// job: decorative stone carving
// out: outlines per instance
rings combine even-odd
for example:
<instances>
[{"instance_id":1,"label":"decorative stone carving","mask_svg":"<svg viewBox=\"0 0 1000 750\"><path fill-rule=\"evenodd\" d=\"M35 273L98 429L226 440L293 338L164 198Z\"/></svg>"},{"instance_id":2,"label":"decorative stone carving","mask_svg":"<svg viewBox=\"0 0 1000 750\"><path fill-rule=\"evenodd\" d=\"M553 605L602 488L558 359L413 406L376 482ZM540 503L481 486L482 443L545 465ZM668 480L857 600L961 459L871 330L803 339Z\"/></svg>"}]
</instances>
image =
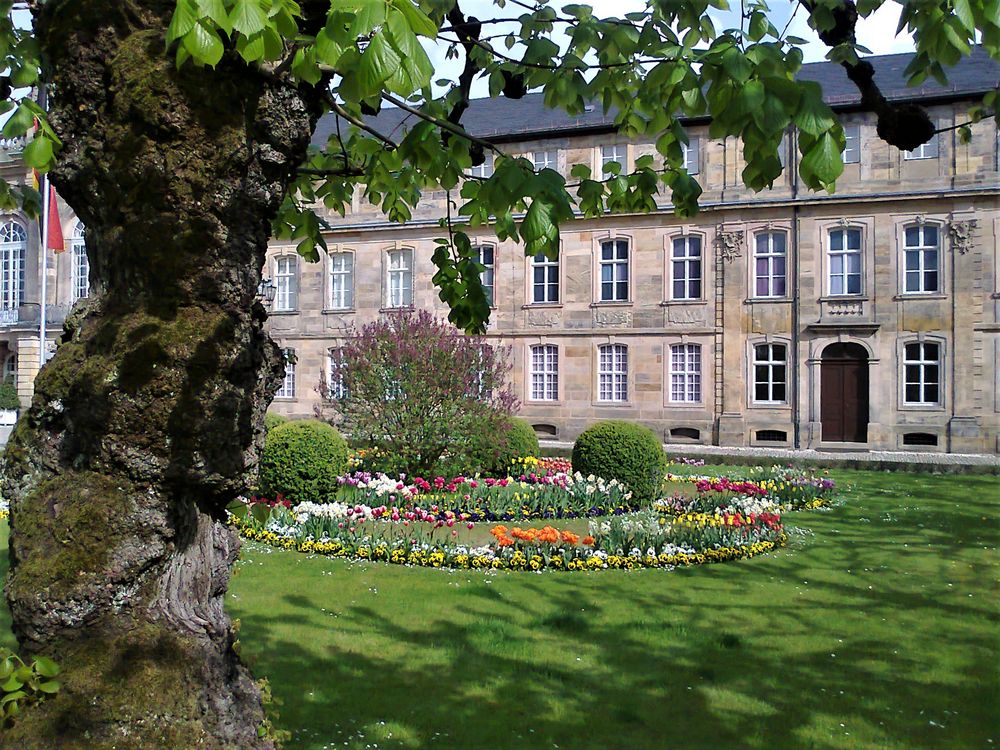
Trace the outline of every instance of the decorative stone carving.
<instances>
[{"instance_id":1,"label":"decorative stone carving","mask_svg":"<svg viewBox=\"0 0 1000 750\"><path fill-rule=\"evenodd\" d=\"M527 314L527 325L534 328L541 327L545 328L556 327L559 325L560 321L559 315L555 313L537 310L529 310Z\"/></svg>"},{"instance_id":2,"label":"decorative stone carving","mask_svg":"<svg viewBox=\"0 0 1000 750\"><path fill-rule=\"evenodd\" d=\"M601 310L599 309L595 311L594 320L594 325L601 328L612 327L631 327L633 315L631 310Z\"/></svg>"},{"instance_id":3,"label":"decorative stone carving","mask_svg":"<svg viewBox=\"0 0 1000 750\"><path fill-rule=\"evenodd\" d=\"M667 317L669 323L681 325L706 325L706 308L699 306L678 306L674 305L667 307Z\"/></svg>"},{"instance_id":4,"label":"decorative stone carving","mask_svg":"<svg viewBox=\"0 0 1000 750\"><path fill-rule=\"evenodd\" d=\"M838 317L843 316L859 316L863 314L863 303L859 301L846 301L842 302L830 302L827 309L829 315Z\"/></svg>"},{"instance_id":5,"label":"decorative stone carving","mask_svg":"<svg viewBox=\"0 0 1000 750\"><path fill-rule=\"evenodd\" d=\"M973 242L973 231L977 226L977 220L973 219L971 220L951 221L949 227L949 232L953 249L958 250L960 254L965 254L971 249Z\"/></svg>"},{"instance_id":6,"label":"decorative stone carving","mask_svg":"<svg viewBox=\"0 0 1000 750\"><path fill-rule=\"evenodd\" d=\"M729 262L741 257L744 238L744 233L741 231L724 231L720 228L717 233L717 240L721 257Z\"/></svg>"}]
</instances>

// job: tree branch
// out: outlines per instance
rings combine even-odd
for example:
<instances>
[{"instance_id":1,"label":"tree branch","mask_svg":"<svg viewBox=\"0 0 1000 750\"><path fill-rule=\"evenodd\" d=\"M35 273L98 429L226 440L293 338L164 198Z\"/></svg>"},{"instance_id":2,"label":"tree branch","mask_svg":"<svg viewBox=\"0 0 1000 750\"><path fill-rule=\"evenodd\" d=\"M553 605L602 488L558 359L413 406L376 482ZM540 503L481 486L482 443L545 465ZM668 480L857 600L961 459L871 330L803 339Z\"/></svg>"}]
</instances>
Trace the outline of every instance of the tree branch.
<instances>
[{"instance_id":1,"label":"tree branch","mask_svg":"<svg viewBox=\"0 0 1000 750\"><path fill-rule=\"evenodd\" d=\"M473 136L460 127L447 120L443 120L413 107L396 97L383 91L382 96L384 100L405 111L456 135L493 152L499 155L506 156L505 152L490 142Z\"/></svg>"}]
</instances>

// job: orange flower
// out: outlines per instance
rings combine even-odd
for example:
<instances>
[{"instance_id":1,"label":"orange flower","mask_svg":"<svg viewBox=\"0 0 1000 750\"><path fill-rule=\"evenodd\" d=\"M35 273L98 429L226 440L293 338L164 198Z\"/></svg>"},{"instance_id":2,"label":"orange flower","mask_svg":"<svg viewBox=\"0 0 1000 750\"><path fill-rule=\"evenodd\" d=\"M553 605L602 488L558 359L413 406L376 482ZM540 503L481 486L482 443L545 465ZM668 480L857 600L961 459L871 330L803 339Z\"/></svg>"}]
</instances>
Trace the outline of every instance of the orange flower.
<instances>
[{"instance_id":1,"label":"orange flower","mask_svg":"<svg viewBox=\"0 0 1000 750\"><path fill-rule=\"evenodd\" d=\"M491 529L490 534L499 539L507 534L508 528L502 525L497 525Z\"/></svg>"},{"instance_id":2,"label":"orange flower","mask_svg":"<svg viewBox=\"0 0 1000 750\"><path fill-rule=\"evenodd\" d=\"M514 540L510 538L505 536L499 535L497 538L499 548L500 547L506 547L511 546L515 544Z\"/></svg>"},{"instance_id":3,"label":"orange flower","mask_svg":"<svg viewBox=\"0 0 1000 750\"><path fill-rule=\"evenodd\" d=\"M540 541L551 543L557 543L559 540L559 532L554 528L550 526L546 526L538 532L537 537Z\"/></svg>"},{"instance_id":4,"label":"orange flower","mask_svg":"<svg viewBox=\"0 0 1000 750\"><path fill-rule=\"evenodd\" d=\"M576 545L579 541L579 536L568 530L564 530L561 534L562 540L563 541L571 545Z\"/></svg>"},{"instance_id":5,"label":"orange flower","mask_svg":"<svg viewBox=\"0 0 1000 750\"><path fill-rule=\"evenodd\" d=\"M583 545L592 546L595 541L593 536L588 535L583 538L582 541Z\"/></svg>"}]
</instances>

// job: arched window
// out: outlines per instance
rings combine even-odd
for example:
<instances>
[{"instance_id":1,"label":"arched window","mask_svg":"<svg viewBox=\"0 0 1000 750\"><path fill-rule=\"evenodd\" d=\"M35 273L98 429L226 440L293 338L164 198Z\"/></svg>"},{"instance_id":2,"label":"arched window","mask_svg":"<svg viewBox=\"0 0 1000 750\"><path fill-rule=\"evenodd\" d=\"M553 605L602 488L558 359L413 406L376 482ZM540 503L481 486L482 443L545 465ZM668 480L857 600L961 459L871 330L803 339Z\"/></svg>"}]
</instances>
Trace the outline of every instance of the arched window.
<instances>
[{"instance_id":1,"label":"arched window","mask_svg":"<svg viewBox=\"0 0 1000 750\"><path fill-rule=\"evenodd\" d=\"M14 221L0 223L0 308L17 310L24 298L27 233L22 225Z\"/></svg>"},{"instance_id":2,"label":"arched window","mask_svg":"<svg viewBox=\"0 0 1000 750\"><path fill-rule=\"evenodd\" d=\"M610 344L598 347L598 401L623 403L628 401L628 347L620 344Z\"/></svg>"},{"instance_id":3,"label":"arched window","mask_svg":"<svg viewBox=\"0 0 1000 750\"><path fill-rule=\"evenodd\" d=\"M77 222L73 232L72 245L72 286L73 300L75 301L89 296L89 262L86 248L84 226L82 222Z\"/></svg>"}]
</instances>

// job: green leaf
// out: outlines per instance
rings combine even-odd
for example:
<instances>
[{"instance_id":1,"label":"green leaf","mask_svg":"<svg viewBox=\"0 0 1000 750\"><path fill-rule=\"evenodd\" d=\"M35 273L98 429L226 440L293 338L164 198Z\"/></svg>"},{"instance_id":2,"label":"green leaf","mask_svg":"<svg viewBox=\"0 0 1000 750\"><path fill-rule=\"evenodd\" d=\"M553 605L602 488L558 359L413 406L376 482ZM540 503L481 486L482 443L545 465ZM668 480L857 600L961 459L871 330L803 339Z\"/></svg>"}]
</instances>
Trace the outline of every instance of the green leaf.
<instances>
[{"instance_id":1,"label":"green leaf","mask_svg":"<svg viewBox=\"0 0 1000 750\"><path fill-rule=\"evenodd\" d=\"M198 11L203 18L208 18L221 28L227 35L232 33L232 26L223 0L197 0L198 4Z\"/></svg>"},{"instance_id":2,"label":"green leaf","mask_svg":"<svg viewBox=\"0 0 1000 750\"><path fill-rule=\"evenodd\" d=\"M22 102L3 126L2 135L6 138L12 138L24 135L27 131L33 127L35 116L30 107L24 102Z\"/></svg>"},{"instance_id":3,"label":"green leaf","mask_svg":"<svg viewBox=\"0 0 1000 750\"><path fill-rule=\"evenodd\" d=\"M399 55L388 42L385 34L379 33L374 36L362 55L358 64L357 73L363 96L374 94L381 90L382 85L395 71L402 61Z\"/></svg>"},{"instance_id":4,"label":"green leaf","mask_svg":"<svg viewBox=\"0 0 1000 750\"><path fill-rule=\"evenodd\" d=\"M51 141L45 137L40 135L29 142L23 152L23 157L27 166L38 169L44 169L49 166L53 158L53 146Z\"/></svg>"},{"instance_id":5,"label":"green leaf","mask_svg":"<svg viewBox=\"0 0 1000 750\"><path fill-rule=\"evenodd\" d=\"M263 33L259 33L251 37L241 36L237 41L237 51L246 62L251 63L263 59L265 55L265 45Z\"/></svg>"},{"instance_id":6,"label":"green leaf","mask_svg":"<svg viewBox=\"0 0 1000 750\"><path fill-rule=\"evenodd\" d=\"M50 678L59 674L61 670L58 664L54 660L43 656L36 659L34 666L39 675Z\"/></svg>"},{"instance_id":7,"label":"green leaf","mask_svg":"<svg viewBox=\"0 0 1000 750\"><path fill-rule=\"evenodd\" d=\"M220 61L224 51L223 45L216 31L207 27L200 21L182 40L182 44L195 60L213 67Z\"/></svg>"},{"instance_id":8,"label":"green leaf","mask_svg":"<svg viewBox=\"0 0 1000 750\"><path fill-rule=\"evenodd\" d=\"M826 132L817 141L803 156L800 168L803 177L814 176L822 187L831 187L843 172L842 151L832 133Z\"/></svg>"},{"instance_id":9,"label":"green leaf","mask_svg":"<svg viewBox=\"0 0 1000 750\"><path fill-rule=\"evenodd\" d=\"M259 0L236 0L229 17L232 28L245 36L250 37L262 31L267 24L268 19L261 7Z\"/></svg>"},{"instance_id":10,"label":"green leaf","mask_svg":"<svg viewBox=\"0 0 1000 750\"><path fill-rule=\"evenodd\" d=\"M831 128L836 123L831 109L822 101L822 95L819 85L812 82L802 83L803 95L793 121L798 128L811 135L817 137Z\"/></svg>"},{"instance_id":11,"label":"green leaf","mask_svg":"<svg viewBox=\"0 0 1000 750\"><path fill-rule=\"evenodd\" d=\"M187 35L194 28L197 23L199 15L199 10L196 0L178 0L169 26L167 31L166 40L168 44Z\"/></svg>"},{"instance_id":12,"label":"green leaf","mask_svg":"<svg viewBox=\"0 0 1000 750\"><path fill-rule=\"evenodd\" d=\"M386 3L382 0L354 0L354 6L355 18L350 30L351 37L365 36L371 33L374 28L384 23L386 16Z\"/></svg>"},{"instance_id":13,"label":"green leaf","mask_svg":"<svg viewBox=\"0 0 1000 750\"><path fill-rule=\"evenodd\" d=\"M38 691L49 694L55 694L61 689L61 685L58 681L50 680L39 684Z\"/></svg>"},{"instance_id":14,"label":"green leaf","mask_svg":"<svg viewBox=\"0 0 1000 750\"><path fill-rule=\"evenodd\" d=\"M437 27L426 14L409 0L395 0L394 5L405 17L409 25L415 33L433 39L437 37Z\"/></svg>"}]
</instances>

